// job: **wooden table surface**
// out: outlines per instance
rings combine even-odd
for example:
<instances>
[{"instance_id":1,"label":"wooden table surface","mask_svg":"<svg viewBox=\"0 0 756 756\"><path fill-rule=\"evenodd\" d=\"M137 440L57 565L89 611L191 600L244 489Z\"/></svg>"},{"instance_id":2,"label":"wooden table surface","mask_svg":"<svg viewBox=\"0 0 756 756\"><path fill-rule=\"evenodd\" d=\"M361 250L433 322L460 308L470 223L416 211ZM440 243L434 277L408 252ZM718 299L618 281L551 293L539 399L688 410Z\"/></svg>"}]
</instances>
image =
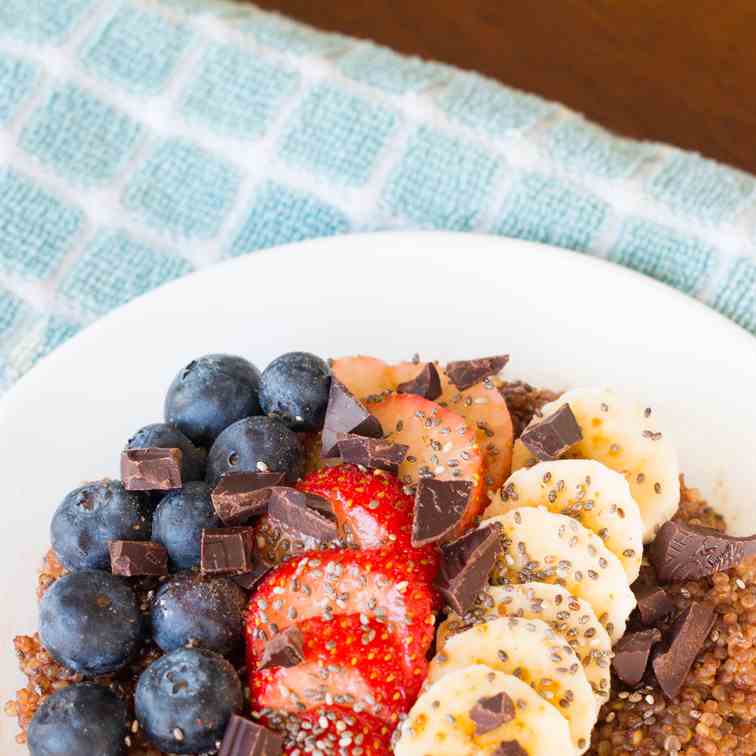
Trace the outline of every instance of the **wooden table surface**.
<instances>
[{"instance_id":1,"label":"wooden table surface","mask_svg":"<svg viewBox=\"0 0 756 756\"><path fill-rule=\"evenodd\" d=\"M628 136L673 143L756 173L756 0L256 0L257 4L323 28L370 39L402 51L480 71L507 84L557 100L581 112L601 124Z\"/></svg>"}]
</instances>

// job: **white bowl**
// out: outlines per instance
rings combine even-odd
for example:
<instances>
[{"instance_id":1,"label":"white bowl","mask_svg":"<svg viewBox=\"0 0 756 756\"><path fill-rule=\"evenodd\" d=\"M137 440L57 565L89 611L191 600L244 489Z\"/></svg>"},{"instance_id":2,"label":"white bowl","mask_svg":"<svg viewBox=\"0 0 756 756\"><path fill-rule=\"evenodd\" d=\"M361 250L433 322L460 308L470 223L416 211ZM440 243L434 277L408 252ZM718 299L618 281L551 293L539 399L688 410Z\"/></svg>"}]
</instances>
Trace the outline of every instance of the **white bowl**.
<instances>
[{"instance_id":1,"label":"white bowl","mask_svg":"<svg viewBox=\"0 0 756 756\"><path fill-rule=\"evenodd\" d=\"M627 392L658 409L668 433L677 441L685 475L727 516L732 533L756 531L756 487L750 477L756 457L756 339L701 304L647 278L602 261L525 242L492 237L438 233L398 233L342 237L309 242L255 254L191 275L138 299L90 327L40 363L0 401L0 464L3 474L4 525L0 533L0 592L7 606L0 616L1 662L4 699L23 683L11 645L12 635L33 633L37 628L36 571L49 542L49 518L65 493L85 480L118 475L119 453L129 435L144 424L161 420L163 395L174 374L190 359L203 353L228 351L244 355L261 367L279 353L302 348L328 357L359 352L405 360L418 350L425 358L464 358L504 352L512 354L509 375L554 388L604 384ZM16 722L0 718L0 752L9 755L27 752L15 743Z\"/></svg>"}]
</instances>

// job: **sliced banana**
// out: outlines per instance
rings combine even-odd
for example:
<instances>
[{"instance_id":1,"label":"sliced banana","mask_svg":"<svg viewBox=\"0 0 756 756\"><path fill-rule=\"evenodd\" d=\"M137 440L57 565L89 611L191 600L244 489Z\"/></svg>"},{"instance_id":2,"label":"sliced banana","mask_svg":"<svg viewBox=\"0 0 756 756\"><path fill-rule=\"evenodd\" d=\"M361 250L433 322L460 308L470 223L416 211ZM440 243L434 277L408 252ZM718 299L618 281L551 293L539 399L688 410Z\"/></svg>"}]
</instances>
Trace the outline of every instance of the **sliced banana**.
<instances>
[{"instance_id":1,"label":"sliced banana","mask_svg":"<svg viewBox=\"0 0 756 756\"><path fill-rule=\"evenodd\" d=\"M676 449L667 436L660 431L652 411L627 398L605 389L573 389L542 408L542 416L548 417L565 404L569 404L582 431L583 439L568 450L566 457L593 459L624 475L630 486L631 492L640 509L643 525L643 541L650 542L660 527L676 513L680 500L679 465ZM519 439L514 446L512 470L516 470L533 464L536 460Z\"/></svg>"},{"instance_id":2,"label":"sliced banana","mask_svg":"<svg viewBox=\"0 0 756 756\"><path fill-rule=\"evenodd\" d=\"M587 601L592 607L601 624L605 627L613 643L620 639L624 633L627 620L636 603L622 565L597 536L571 517L551 513L540 507L523 507L483 521L481 527L491 522L501 523L503 547L498 556L490 578L493 584L517 584L535 582L556 583L563 586L572 594Z\"/></svg>"},{"instance_id":3,"label":"sliced banana","mask_svg":"<svg viewBox=\"0 0 756 756\"><path fill-rule=\"evenodd\" d=\"M399 729L399 737L394 747L395 756L492 756L506 751L499 750L503 743L515 741L528 756L573 756L576 752L572 745L567 721L556 708L539 696L525 683L513 676L495 671L483 665L474 665L447 674L425 690L418 699ZM513 705L513 718L489 731L481 733L469 713L481 699L488 699L503 693Z\"/></svg>"},{"instance_id":4,"label":"sliced banana","mask_svg":"<svg viewBox=\"0 0 756 756\"><path fill-rule=\"evenodd\" d=\"M544 622L538 619L522 619L515 617L507 617L480 624L448 639L443 648L433 659L429 667L428 681L432 683L450 672L477 664L482 664L498 671L513 675L529 685L560 712L568 720L573 744L580 754L590 745L590 736L598 714L598 705L579 658L571 647Z\"/></svg>"},{"instance_id":5,"label":"sliced banana","mask_svg":"<svg viewBox=\"0 0 756 756\"><path fill-rule=\"evenodd\" d=\"M605 629L599 622L591 606L585 601L574 596L561 586L542 583L527 583L519 585L488 586L479 598L472 610L462 617L452 612L440 625L437 632L437 648L442 651L447 638L465 631L474 625L509 616L525 619L538 619L547 623L552 630L568 642L582 662L588 680L600 705L606 702L610 691L610 664L612 656L611 640Z\"/></svg>"},{"instance_id":6,"label":"sliced banana","mask_svg":"<svg viewBox=\"0 0 756 756\"><path fill-rule=\"evenodd\" d=\"M623 476L594 460L563 459L551 462L542 462L528 468L522 468L511 475L484 513L484 517L499 515L520 507L543 506L551 512L572 517L599 536L607 547L622 563L630 583L634 582L639 574L642 558L642 534L643 528L639 507L632 497L628 483Z\"/></svg>"}]
</instances>

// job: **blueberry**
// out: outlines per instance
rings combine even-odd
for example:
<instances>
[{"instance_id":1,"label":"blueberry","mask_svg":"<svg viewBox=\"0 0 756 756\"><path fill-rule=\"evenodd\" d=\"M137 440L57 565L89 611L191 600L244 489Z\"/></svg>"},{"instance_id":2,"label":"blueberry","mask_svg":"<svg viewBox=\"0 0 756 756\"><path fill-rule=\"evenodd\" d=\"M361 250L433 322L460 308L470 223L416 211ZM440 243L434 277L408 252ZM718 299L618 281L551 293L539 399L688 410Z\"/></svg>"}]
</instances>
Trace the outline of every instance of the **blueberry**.
<instances>
[{"instance_id":1,"label":"blueberry","mask_svg":"<svg viewBox=\"0 0 756 756\"><path fill-rule=\"evenodd\" d=\"M41 601L39 630L42 643L55 659L69 669L87 675L101 675L111 673L125 666L136 654L143 638L144 625L133 590L124 579L105 572L93 570L85 570L65 575L57 580L46 591Z\"/></svg>"},{"instance_id":2,"label":"blueberry","mask_svg":"<svg viewBox=\"0 0 756 756\"><path fill-rule=\"evenodd\" d=\"M179 448L182 453L182 482L186 482L205 479L206 451L194 445L190 439L174 426L167 423L156 423L145 426L138 431L128 440L126 449L141 448Z\"/></svg>"},{"instance_id":3,"label":"blueberry","mask_svg":"<svg viewBox=\"0 0 756 756\"><path fill-rule=\"evenodd\" d=\"M28 729L28 746L32 756L122 756L126 754L125 738L127 734L128 714L126 704L109 688L91 683L78 683L57 691L44 700L34 715Z\"/></svg>"},{"instance_id":4,"label":"blueberry","mask_svg":"<svg viewBox=\"0 0 756 756\"><path fill-rule=\"evenodd\" d=\"M318 431L322 429L329 395L330 383L330 369L325 361L313 354L302 352L292 352L279 356L262 372L260 394L260 404L265 414L277 416L290 428L297 431Z\"/></svg>"},{"instance_id":5,"label":"blueberry","mask_svg":"<svg viewBox=\"0 0 756 756\"><path fill-rule=\"evenodd\" d=\"M210 488L205 482L196 481L188 483L181 489L170 492L162 498L153 515L152 540L163 545L168 553L171 566L175 569L188 569L198 565L200 561L200 546L202 530L221 527L222 523L215 513L210 496Z\"/></svg>"},{"instance_id":6,"label":"blueberry","mask_svg":"<svg viewBox=\"0 0 756 756\"><path fill-rule=\"evenodd\" d=\"M139 493L126 491L120 481L103 480L85 485L70 492L59 505L53 517L50 530L52 547L62 564L69 570L92 569L109 569L108 540L149 540L151 525L147 515L148 507L147 498Z\"/></svg>"},{"instance_id":7,"label":"blueberry","mask_svg":"<svg viewBox=\"0 0 756 756\"><path fill-rule=\"evenodd\" d=\"M241 645L243 614L246 604L246 593L229 577L206 577L194 572L185 572L175 576L161 586L154 598L151 613L153 639L163 651L169 652L193 642L205 648L227 656L236 650Z\"/></svg>"},{"instance_id":8,"label":"blueberry","mask_svg":"<svg viewBox=\"0 0 756 756\"><path fill-rule=\"evenodd\" d=\"M195 754L215 749L217 741L222 740L225 728L232 714L240 711L243 704L241 683L233 667L222 657L206 649L194 648L181 648L166 655L154 662L140 675L135 693L135 715L148 741L165 753Z\"/></svg>"},{"instance_id":9,"label":"blueberry","mask_svg":"<svg viewBox=\"0 0 756 756\"><path fill-rule=\"evenodd\" d=\"M210 446L222 430L241 418L260 414L259 396L260 374L256 367L242 357L222 354L211 354L196 359L181 370L172 383L166 395L164 413L166 421L174 425L199 446Z\"/></svg>"},{"instance_id":10,"label":"blueberry","mask_svg":"<svg viewBox=\"0 0 756 756\"><path fill-rule=\"evenodd\" d=\"M265 417L250 417L239 421L230 426L221 433L211 448L208 457L207 480L213 486L222 475L229 471L270 471L286 473L288 483L294 483L301 477L304 467L304 451L296 435L277 419Z\"/></svg>"}]
</instances>

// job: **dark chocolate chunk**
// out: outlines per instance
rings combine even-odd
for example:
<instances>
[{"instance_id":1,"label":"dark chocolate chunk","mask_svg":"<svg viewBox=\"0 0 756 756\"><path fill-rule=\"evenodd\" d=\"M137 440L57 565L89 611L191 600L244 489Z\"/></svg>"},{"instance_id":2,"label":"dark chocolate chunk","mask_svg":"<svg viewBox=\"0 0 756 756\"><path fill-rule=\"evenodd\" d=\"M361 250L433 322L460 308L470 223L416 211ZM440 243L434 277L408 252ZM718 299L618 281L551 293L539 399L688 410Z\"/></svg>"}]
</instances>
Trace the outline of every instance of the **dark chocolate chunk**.
<instances>
[{"instance_id":1,"label":"dark chocolate chunk","mask_svg":"<svg viewBox=\"0 0 756 756\"><path fill-rule=\"evenodd\" d=\"M300 533L304 536L314 538L322 544L327 544L338 539L338 530L335 518L323 513L330 512L330 505L321 497L291 488L277 486L270 489L271 495L268 507L268 515L273 524L282 527L291 533Z\"/></svg>"},{"instance_id":2,"label":"dark chocolate chunk","mask_svg":"<svg viewBox=\"0 0 756 756\"><path fill-rule=\"evenodd\" d=\"M178 489L182 487L182 476L181 472L182 456L181 450L177 448L152 448L128 449L121 453L121 476L124 487L130 491L145 491Z\"/></svg>"},{"instance_id":3,"label":"dark chocolate chunk","mask_svg":"<svg viewBox=\"0 0 756 756\"><path fill-rule=\"evenodd\" d=\"M664 649L652 660L652 666L658 682L667 698L673 699L679 694L692 665L715 623L716 619L713 608L698 602L692 602L674 624Z\"/></svg>"},{"instance_id":4,"label":"dark chocolate chunk","mask_svg":"<svg viewBox=\"0 0 756 756\"><path fill-rule=\"evenodd\" d=\"M112 574L129 577L134 576L163 576L168 574L167 557L167 551L161 544L144 541L129 541L119 540L108 543Z\"/></svg>"},{"instance_id":5,"label":"dark chocolate chunk","mask_svg":"<svg viewBox=\"0 0 756 756\"><path fill-rule=\"evenodd\" d=\"M633 586L639 615L641 623L646 626L656 626L675 610L675 604L673 600L661 586L655 585L645 585L637 588Z\"/></svg>"},{"instance_id":6,"label":"dark chocolate chunk","mask_svg":"<svg viewBox=\"0 0 756 756\"><path fill-rule=\"evenodd\" d=\"M304 660L303 649L304 639L300 630L293 626L273 636L266 644L263 651L262 657L258 666L258 670L276 666L285 667L294 667Z\"/></svg>"},{"instance_id":7,"label":"dark chocolate chunk","mask_svg":"<svg viewBox=\"0 0 756 756\"><path fill-rule=\"evenodd\" d=\"M446 373L453 384L460 390L464 390L476 384L493 375L498 374L509 361L509 355L497 355L497 356L461 361L454 361L447 364Z\"/></svg>"},{"instance_id":8,"label":"dark chocolate chunk","mask_svg":"<svg viewBox=\"0 0 756 756\"><path fill-rule=\"evenodd\" d=\"M407 445L392 443L383 439L376 439L350 434L337 434L337 447L343 463L361 465L368 468L385 470L394 473L398 472L398 467L404 459L409 449Z\"/></svg>"},{"instance_id":9,"label":"dark chocolate chunk","mask_svg":"<svg viewBox=\"0 0 756 756\"><path fill-rule=\"evenodd\" d=\"M246 524L266 510L270 493L269 488L280 484L284 479L286 473L274 472L230 472L223 475L212 491L211 496L214 508L218 516L224 524L233 526Z\"/></svg>"},{"instance_id":10,"label":"dark chocolate chunk","mask_svg":"<svg viewBox=\"0 0 756 756\"><path fill-rule=\"evenodd\" d=\"M659 580L663 582L677 582L704 577L731 568L748 556L756 555L756 535L743 538L733 537L712 529L670 521L663 525L650 547L650 559L656 569Z\"/></svg>"},{"instance_id":11,"label":"dark chocolate chunk","mask_svg":"<svg viewBox=\"0 0 756 756\"><path fill-rule=\"evenodd\" d=\"M276 733L236 714L232 714L227 726L218 756L280 756L283 752L283 739Z\"/></svg>"},{"instance_id":12,"label":"dark chocolate chunk","mask_svg":"<svg viewBox=\"0 0 756 756\"><path fill-rule=\"evenodd\" d=\"M467 508L473 485L471 481L444 481L431 478L424 478L419 481L416 491L412 533L412 545L416 547L441 540L454 532Z\"/></svg>"},{"instance_id":13,"label":"dark chocolate chunk","mask_svg":"<svg viewBox=\"0 0 756 756\"><path fill-rule=\"evenodd\" d=\"M367 409L349 390L345 385L335 378L332 378L328 402L322 435L322 444L321 457L326 458L338 456L337 437L340 433L351 434L373 438L383 438L383 430L378 419L371 415Z\"/></svg>"},{"instance_id":14,"label":"dark chocolate chunk","mask_svg":"<svg viewBox=\"0 0 756 756\"><path fill-rule=\"evenodd\" d=\"M501 525L495 522L471 531L457 540L442 546L442 562L436 584L441 593L455 612L463 616L474 604L477 597L488 582L489 575L494 565L496 557L502 546L501 539Z\"/></svg>"},{"instance_id":15,"label":"dark chocolate chunk","mask_svg":"<svg viewBox=\"0 0 756 756\"><path fill-rule=\"evenodd\" d=\"M250 572L254 566L254 529L245 527L230 527L232 528L206 529L202 530L200 569L203 574L217 575L226 574L241 574Z\"/></svg>"},{"instance_id":16,"label":"dark chocolate chunk","mask_svg":"<svg viewBox=\"0 0 756 756\"><path fill-rule=\"evenodd\" d=\"M476 735L481 735L489 732L508 722L512 721L515 717L515 706L510 696L503 691L493 696L480 698L468 713L475 726Z\"/></svg>"},{"instance_id":17,"label":"dark chocolate chunk","mask_svg":"<svg viewBox=\"0 0 756 756\"><path fill-rule=\"evenodd\" d=\"M656 628L625 634L614 647L614 656L611 663L615 673L627 686L635 686L639 684L645 673L652 647L662 639L661 632Z\"/></svg>"},{"instance_id":18,"label":"dark chocolate chunk","mask_svg":"<svg viewBox=\"0 0 756 756\"><path fill-rule=\"evenodd\" d=\"M432 401L438 398L442 393L442 389L438 371L434 363L430 362L425 364L419 374L413 379L399 384L397 388L397 393L404 394L414 394Z\"/></svg>"},{"instance_id":19,"label":"dark chocolate chunk","mask_svg":"<svg viewBox=\"0 0 756 756\"><path fill-rule=\"evenodd\" d=\"M565 404L553 414L526 428L520 437L521 441L526 447L538 460L547 461L556 460L574 444L583 438L581 430L569 405Z\"/></svg>"},{"instance_id":20,"label":"dark chocolate chunk","mask_svg":"<svg viewBox=\"0 0 756 756\"><path fill-rule=\"evenodd\" d=\"M510 740L506 741L502 741L497 748L493 753L492 756L528 756L527 752L520 744L517 740Z\"/></svg>"},{"instance_id":21,"label":"dark chocolate chunk","mask_svg":"<svg viewBox=\"0 0 756 756\"><path fill-rule=\"evenodd\" d=\"M236 575L231 576L234 581L244 589L250 591L254 589L257 585L267 574L274 566L261 559L257 553L253 554L254 562L251 571Z\"/></svg>"}]
</instances>

